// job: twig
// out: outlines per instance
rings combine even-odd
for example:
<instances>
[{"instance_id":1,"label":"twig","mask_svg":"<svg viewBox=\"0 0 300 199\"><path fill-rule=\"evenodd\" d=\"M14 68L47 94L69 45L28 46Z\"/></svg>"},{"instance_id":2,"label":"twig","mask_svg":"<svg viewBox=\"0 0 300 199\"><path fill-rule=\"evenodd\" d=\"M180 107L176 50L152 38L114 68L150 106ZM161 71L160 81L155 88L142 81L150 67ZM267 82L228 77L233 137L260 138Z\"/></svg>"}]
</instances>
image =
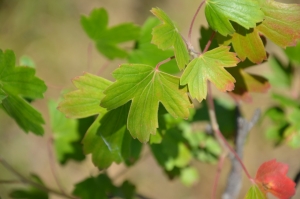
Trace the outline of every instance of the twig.
<instances>
[{"instance_id":1,"label":"twig","mask_svg":"<svg viewBox=\"0 0 300 199\"><path fill-rule=\"evenodd\" d=\"M200 4L196 11L196 13L194 15L190 25L188 36L188 46L192 45L191 44L191 36L194 23L197 16L201 8L205 2L205 0L203 0Z\"/></svg>"},{"instance_id":2,"label":"twig","mask_svg":"<svg viewBox=\"0 0 300 199\"><path fill-rule=\"evenodd\" d=\"M16 184L23 183L21 181L17 180L0 180L0 184Z\"/></svg>"},{"instance_id":3,"label":"twig","mask_svg":"<svg viewBox=\"0 0 300 199\"><path fill-rule=\"evenodd\" d=\"M156 65L155 69L158 70L159 70L159 67L164 64L170 61L176 57L174 56L168 58L167 59L160 62Z\"/></svg>"},{"instance_id":4,"label":"twig","mask_svg":"<svg viewBox=\"0 0 300 199\"><path fill-rule=\"evenodd\" d=\"M58 177L55 167L55 161L53 151L53 140L51 137L48 142L48 145L47 150L48 148L49 161L52 174L55 180L58 187L62 193L66 193L65 192L61 183Z\"/></svg>"},{"instance_id":5,"label":"twig","mask_svg":"<svg viewBox=\"0 0 300 199\"><path fill-rule=\"evenodd\" d=\"M214 30L208 42L205 47L205 48L202 53L203 54L208 51L208 50L211 45L212 41L214 38L216 34L216 33Z\"/></svg>"},{"instance_id":6,"label":"twig","mask_svg":"<svg viewBox=\"0 0 300 199\"><path fill-rule=\"evenodd\" d=\"M237 105L237 126L236 147L236 152L242 160L243 154L244 144L247 137L250 131L257 122L260 116L260 111L257 109L253 115L252 119L248 122L241 116L239 107ZM227 186L222 196L222 199L233 199L237 198L241 188L242 183L241 166L239 162L234 156L234 155L230 154L229 158L230 157L232 165L230 173L227 180Z\"/></svg>"},{"instance_id":7,"label":"twig","mask_svg":"<svg viewBox=\"0 0 300 199\"><path fill-rule=\"evenodd\" d=\"M16 170L8 163L2 158L0 156L0 164L1 164L9 171L17 177L19 178L22 183L30 185L40 190L48 193L52 193L57 195L62 196L66 198L73 199L79 199L79 198L69 195L66 194L50 188L46 187L45 186L32 181L28 179L21 174Z\"/></svg>"},{"instance_id":8,"label":"twig","mask_svg":"<svg viewBox=\"0 0 300 199\"><path fill-rule=\"evenodd\" d=\"M224 161L228 154L228 151L224 151L220 157L219 160L218 165L217 172L215 176L214 184L212 192L212 199L215 199L216 197L217 188L220 176L224 162Z\"/></svg>"},{"instance_id":9,"label":"twig","mask_svg":"<svg viewBox=\"0 0 300 199\"><path fill-rule=\"evenodd\" d=\"M250 175L248 171L242 161L239 157L237 153L235 151L228 143L224 137L219 129L219 128L216 117L215 110L212 93L211 84L212 83L208 82L208 98L207 102L209 110L209 115L212 127L214 131L216 137L219 142L223 148L225 150L229 150L235 157L238 161L242 167L249 180L253 183L254 183L254 181L252 177Z\"/></svg>"}]
</instances>

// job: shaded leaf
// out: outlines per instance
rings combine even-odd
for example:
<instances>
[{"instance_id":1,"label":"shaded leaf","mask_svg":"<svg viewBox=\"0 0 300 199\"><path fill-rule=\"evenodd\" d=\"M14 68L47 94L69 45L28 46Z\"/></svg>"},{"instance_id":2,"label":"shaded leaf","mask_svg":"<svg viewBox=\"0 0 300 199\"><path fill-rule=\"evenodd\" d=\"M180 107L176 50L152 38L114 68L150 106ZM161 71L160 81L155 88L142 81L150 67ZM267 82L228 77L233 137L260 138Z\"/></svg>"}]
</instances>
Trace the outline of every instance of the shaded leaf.
<instances>
[{"instance_id":1,"label":"shaded leaf","mask_svg":"<svg viewBox=\"0 0 300 199\"><path fill-rule=\"evenodd\" d=\"M231 67L236 66L239 60L234 53L229 52L229 47L222 46L207 52L192 60L188 65L181 77L180 82L181 85L188 85L189 92L192 97L197 99L199 102L206 98L207 92L207 80L211 81L218 89L224 92L233 90L234 88L235 79L223 68L226 67Z\"/></svg>"},{"instance_id":2,"label":"shaded leaf","mask_svg":"<svg viewBox=\"0 0 300 199\"><path fill-rule=\"evenodd\" d=\"M1 88L0 90L0 104L2 103L2 99L3 101L7 96L7 95Z\"/></svg>"},{"instance_id":3,"label":"shaded leaf","mask_svg":"<svg viewBox=\"0 0 300 199\"><path fill-rule=\"evenodd\" d=\"M237 66L237 67L227 69L230 74L234 77L236 81L234 90L231 92L229 94L238 101L238 100L242 100L246 102L252 102L252 98L250 94L251 93L263 93L267 92L270 88L270 84L266 78L262 76L254 74L249 73L244 70L245 69L254 65L248 60L243 61L245 62L240 62Z\"/></svg>"},{"instance_id":4,"label":"shaded leaf","mask_svg":"<svg viewBox=\"0 0 300 199\"><path fill-rule=\"evenodd\" d=\"M160 20L156 18L151 17L147 19L142 28L140 37L137 42L136 47L130 54L128 59L130 63L134 63L152 65L156 65L163 60L164 60L174 55L174 54L173 50L169 49L170 50L162 50L160 49L155 45L151 43L152 37L152 29L160 24ZM179 71L175 60L173 60L160 66L160 70L169 73L178 73Z\"/></svg>"},{"instance_id":5,"label":"shaded leaf","mask_svg":"<svg viewBox=\"0 0 300 199\"><path fill-rule=\"evenodd\" d=\"M257 187L259 186L253 185L252 185L250 189L248 191L244 199L267 199L267 196Z\"/></svg>"},{"instance_id":6,"label":"shaded leaf","mask_svg":"<svg viewBox=\"0 0 300 199\"><path fill-rule=\"evenodd\" d=\"M108 28L108 15L107 11L103 8L99 8L92 11L88 17L84 16L81 17L81 23L83 28L90 38L94 40L96 44L98 50L105 56L110 59L119 58L125 58L128 54L126 51L118 46L121 43L138 39L140 32L140 28L132 23L126 23L120 24L116 26Z\"/></svg>"},{"instance_id":7,"label":"shaded leaf","mask_svg":"<svg viewBox=\"0 0 300 199\"><path fill-rule=\"evenodd\" d=\"M236 31L230 22L231 21L235 22L247 29L251 28L256 27L256 23L263 21L264 17L264 13L260 10L260 6L258 2L251 0L233 0L229 1L217 0L206 0L205 15L209 25L213 29L221 34L225 36L229 34L232 34Z\"/></svg>"},{"instance_id":8,"label":"shaded leaf","mask_svg":"<svg viewBox=\"0 0 300 199\"><path fill-rule=\"evenodd\" d=\"M142 148L142 144L132 138L129 133L126 127L127 117L130 106L130 103L127 104L112 110L106 113L103 117L99 116L92 125L87 132L83 140L84 153L88 154L92 153L92 158L93 162L97 167L101 169L108 168L113 162L120 163L124 161L128 165L132 165L139 157Z\"/></svg>"},{"instance_id":9,"label":"shaded leaf","mask_svg":"<svg viewBox=\"0 0 300 199\"><path fill-rule=\"evenodd\" d=\"M292 80L293 74L293 69L291 65L285 65L276 57L271 57L268 62L270 67L271 67L273 74L269 75L269 77L268 78L272 86L277 87L286 88L290 88Z\"/></svg>"},{"instance_id":10,"label":"shaded leaf","mask_svg":"<svg viewBox=\"0 0 300 199\"><path fill-rule=\"evenodd\" d=\"M166 50L172 47L174 48L175 57L179 68L180 70L184 69L185 65L188 64L189 60L190 59L188 50L186 45L178 30L178 29L172 21L166 14L165 12L158 8L154 8L150 11L163 22L161 25L157 26L153 29L152 35L153 35L152 39L152 43L153 43L163 50Z\"/></svg>"},{"instance_id":11,"label":"shaded leaf","mask_svg":"<svg viewBox=\"0 0 300 199\"><path fill-rule=\"evenodd\" d=\"M158 123L157 115L158 111L159 103L162 103L166 109L173 117L188 118L189 114L189 110L192 106L190 101L186 92L186 87L179 87L179 78L170 75L159 71L151 66L139 64L123 64L113 72L113 76L118 80L114 83L103 93L107 94L101 102L101 106L111 110L121 106L131 100L132 101L127 122L127 127L133 137L138 139L142 142L148 142L150 134L155 134Z\"/></svg>"},{"instance_id":12,"label":"shaded leaf","mask_svg":"<svg viewBox=\"0 0 300 199\"><path fill-rule=\"evenodd\" d=\"M255 181L261 191L265 194L268 192L281 199L288 199L292 197L295 193L295 183L289 178L286 175L288 171L288 165L278 162L277 163L275 159L266 162L261 165L258 170L256 174Z\"/></svg>"},{"instance_id":13,"label":"shaded leaf","mask_svg":"<svg viewBox=\"0 0 300 199\"><path fill-rule=\"evenodd\" d=\"M110 178L105 174L100 174L99 176L95 177L88 178L81 182L75 185L75 188L73 192L74 195L79 197L83 199L103 199L116 198L133 199L135 195L135 186L130 183L131 182L125 181L120 187L114 186Z\"/></svg>"},{"instance_id":14,"label":"shaded leaf","mask_svg":"<svg viewBox=\"0 0 300 199\"><path fill-rule=\"evenodd\" d=\"M298 65L300 65L300 55L299 57L300 51L300 42L298 42L298 44L296 46L292 47L287 47L284 51L286 55L287 55L290 60Z\"/></svg>"},{"instance_id":15,"label":"shaded leaf","mask_svg":"<svg viewBox=\"0 0 300 199\"><path fill-rule=\"evenodd\" d=\"M213 33L213 29L212 31L211 27L207 27L207 28L203 26L201 26L200 31L200 36L201 36L199 40L200 48L203 51L204 50L207 43L210 39L210 38ZM210 48L211 49L217 48L219 46L218 43L217 39L213 39L211 43ZM219 35L217 32L216 35L217 33L216 37L220 36Z\"/></svg>"},{"instance_id":16,"label":"shaded leaf","mask_svg":"<svg viewBox=\"0 0 300 199\"><path fill-rule=\"evenodd\" d=\"M265 20L257 26L257 30L262 33L276 44L284 48L288 46L295 46L300 38L300 4L286 4L278 2L271 0L261 0L262 10L265 16Z\"/></svg>"},{"instance_id":17,"label":"shaded leaf","mask_svg":"<svg viewBox=\"0 0 300 199\"><path fill-rule=\"evenodd\" d=\"M51 100L48 104L49 114L50 112L51 129L53 134L53 138L54 146L58 160L61 163L66 161L65 159L65 155L69 153L74 153L73 148L71 144L74 141L78 140L79 136L79 135L77 131L78 125L78 121L73 119L67 119L64 115L63 113L59 112L56 108L58 103L54 102L56 101Z\"/></svg>"},{"instance_id":18,"label":"shaded leaf","mask_svg":"<svg viewBox=\"0 0 300 199\"><path fill-rule=\"evenodd\" d=\"M26 133L30 131L38 135L43 135L44 131L42 124L44 124L44 121L40 113L27 103L24 99L25 97L29 99L43 98L43 94L46 90L46 86L43 81L36 77L35 76L35 71L33 68L23 67L15 67L15 56L13 51L8 50L3 53L0 49L0 85L2 105L4 109L18 124Z\"/></svg>"},{"instance_id":19,"label":"shaded leaf","mask_svg":"<svg viewBox=\"0 0 300 199\"><path fill-rule=\"evenodd\" d=\"M47 199L49 198L47 193L42 191L41 190L36 188L32 186L31 186L26 189L21 189L13 190L10 194L9 196L12 198L17 199ZM36 183L43 185L43 183L40 178L36 175L32 174L34 175L31 175L31 180L32 180Z\"/></svg>"},{"instance_id":20,"label":"shaded leaf","mask_svg":"<svg viewBox=\"0 0 300 199\"><path fill-rule=\"evenodd\" d=\"M73 194L83 199L108 199L108 196L112 194L113 192L114 186L108 176L104 174L100 174L99 176L95 177L88 178L83 181L80 182L75 185L75 189L73 190Z\"/></svg>"},{"instance_id":21,"label":"shaded leaf","mask_svg":"<svg viewBox=\"0 0 300 199\"><path fill-rule=\"evenodd\" d=\"M73 118L82 118L106 112L106 110L100 106L100 101L104 96L103 92L111 83L110 81L92 74L86 73L82 76L80 76L73 79L73 84L79 89L68 93L64 95L64 99L59 103L58 109L68 117Z\"/></svg>"}]
</instances>

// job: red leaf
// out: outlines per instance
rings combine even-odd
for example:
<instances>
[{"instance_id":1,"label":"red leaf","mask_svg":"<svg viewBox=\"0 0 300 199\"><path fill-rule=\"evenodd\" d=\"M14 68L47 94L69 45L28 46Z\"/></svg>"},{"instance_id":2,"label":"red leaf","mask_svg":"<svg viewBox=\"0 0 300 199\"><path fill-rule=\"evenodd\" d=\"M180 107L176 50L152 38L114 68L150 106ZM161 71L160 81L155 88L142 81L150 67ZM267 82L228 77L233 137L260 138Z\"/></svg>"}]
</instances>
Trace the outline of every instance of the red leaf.
<instances>
[{"instance_id":1,"label":"red leaf","mask_svg":"<svg viewBox=\"0 0 300 199\"><path fill-rule=\"evenodd\" d=\"M294 195L295 193L295 183L289 178L286 175L288 171L288 165L282 163L276 162L275 158L274 160L269 161L262 164L259 168L256 175L255 180L256 184L258 185L262 192L266 193L269 192L273 194L275 196L281 199L288 199Z\"/></svg>"}]
</instances>

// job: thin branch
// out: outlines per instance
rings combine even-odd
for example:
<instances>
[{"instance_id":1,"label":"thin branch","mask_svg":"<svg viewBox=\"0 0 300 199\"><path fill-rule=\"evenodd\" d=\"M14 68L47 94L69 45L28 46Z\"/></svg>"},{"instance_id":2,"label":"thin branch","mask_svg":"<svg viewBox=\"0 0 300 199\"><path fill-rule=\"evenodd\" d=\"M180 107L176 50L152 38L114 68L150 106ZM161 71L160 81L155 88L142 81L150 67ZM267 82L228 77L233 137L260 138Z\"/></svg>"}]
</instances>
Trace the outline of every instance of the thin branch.
<instances>
[{"instance_id":1,"label":"thin branch","mask_svg":"<svg viewBox=\"0 0 300 199\"><path fill-rule=\"evenodd\" d=\"M252 119L248 122L241 116L239 106L237 106L237 128L236 145L236 149L235 147L236 152L242 160L243 155L244 145L246 139L250 131L257 122L260 116L260 111L257 109L253 115ZM222 199L233 199L237 198L241 188L242 180L242 176L241 174L242 168L239 162L234 156L234 155L230 154L229 158L230 157L232 164L231 170L229 176L227 180L227 186L222 197Z\"/></svg>"},{"instance_id":2,"label":"thin branch","mask_svg":"<svg viewBox=\"0 0 300 199\"><path fill-rule=\"evenodd\" d=\"M65 193L64 189L58 177L55 167L55 161L53 151L53 140L51 137L48 142L47 148L48 150L49 160L51 171L52 174L55 180L58 187L62 193Z\"/></svg>"},{"instance_id":3,"label":"thin branch","mask_svg":"<svg viewBox=\"0 0 300 199\"><path fill-rule=\"evenodd\" d=\"M176 57L174 56L168 58L167 59L160 62L156 65L155 69L158 70L159 70L159 67L164 64L170 61Z\"/></svg>"},{"instance_id":4,"label":"thin branch","mask_svg":"<svg viewBox=\"0 0 300 199\"><path fill-rule=\"evenodd\" d=\"M52 193L69 199L79 199L79 198L69 195L66 194L50 188L46 187L45 186L32 181L28 179L21 174L16 170L8 163L2 158L0 156L0 164L1 164L9 171L17 177L19 178L22 183L30 185L40 190L48 193Z\"/></svg>"},{"instance_id":5,"label":"thin branch","mask_svg":"<svg viewBox=\"0 0 300 199\"><path fill-rule=\"evenodd\" d=\"M240 158L233 148L229 145L227 141L224 137L219 129L218 123L217 122L215 109L213 99L212 93L211 84L212 83L208 82L208 98L207 102L209 110L209 115L211 122L212 127L214 131L216 137L219 142L223 147L224 150L228 150L232 153L233 153L235 157L238 161L242 167L249 180L253 183L254 183L254 181L252 177L250 175L248 171Z\"/></svg>"},{"instance_id":6,"label":"thin branch","mask_svg":"<svg viewBox=\"0 0 300 199\"><path fill-rule=\"evenodd\" d=\"M214 184L212 192L212 197L210 198L215 199L216 197L217 188L220 176L224 162L225 158L227 157L228 153L227 151L224 151L220 157L219 159L217 171L214 182Z\"/></svg>"},{"instance_id":7,"label":"thin branch","mask_svg":"<svg viewBox=\"0 0 300 199\"><path fill-rule=\"evenodd\" d=\"M190 25L188 36L188 46L192 45L191 44L191 36L194 23L197 16L202 6L204 5L205 1L206 0L203 0L200 4L196 11L196 13L194 15Z\"/></svg>"},{"instance_id":8,"label":"thin branch","mask_svg":"<svg viewBox=\"0 0 300 199\"><path fill-rule=\"evenodd\" d=\"M16 184L23 183L21 181L17 180L0 180L0 184Z\"/></svg>"},{"instance_id":9,"label":"thin branch","mask_svg":"<svg viewBox=\"0 0 300 199\"><path fill-rule=\"evenodd\" d=\"M208 42L205 47L205 48L202 53L203 54L208 51L208 50L211 45L212 41L214 38L216 34L216 33L214 30Z\"/></svg>"}]
</instances>

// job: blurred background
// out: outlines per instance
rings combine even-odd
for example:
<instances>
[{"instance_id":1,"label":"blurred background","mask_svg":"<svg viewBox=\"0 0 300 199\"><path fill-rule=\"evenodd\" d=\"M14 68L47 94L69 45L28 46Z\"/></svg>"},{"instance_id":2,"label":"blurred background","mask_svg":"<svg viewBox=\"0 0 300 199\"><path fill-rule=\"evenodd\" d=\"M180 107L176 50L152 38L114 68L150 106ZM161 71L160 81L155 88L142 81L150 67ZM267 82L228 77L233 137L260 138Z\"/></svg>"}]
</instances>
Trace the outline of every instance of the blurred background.
<instances>
[{"instance_id":1,"label":"blurred background","mask_svg":"<svg viewBox=\"0 0 300 199\"><path fill-rule=\"evenodd\" d=\"M80 23L80 16L89 14L92 9L102 7L106 8L109 14L109 26L130 21L140 25L152 14L148 11L153 7L160 7L177 23L181 30L181 34L186 37L191 20L200 1L165 0L93 0L86 1L80 0L62 0L58 1L48 0L0 0L0 46L1 50L12 49L15 53L18 61L21 56L25 55L30 57L35 63L38 77L44 80L48 87L45 98L41 100L36 100L33 104L43 115L46 121L44 137L39 137L31 133L25 134L4 111L0 109L0 156L12 165L23 174L27 176L31 173L37 173L49 187L57 188L50 168L49 149L49 141L51 134L47 104L50 99L59 99L62 89L74 89L71 79L82 74L84 71L100 75L112 80L111 73L122 61L109 61L98 53L93 43L84 32ZM109 175L119 184L124 178L128 179L136 185L139 192L153 199L184 199L209 198L211 193L216 170L216 166L197 162L193 163L199 170L200 177L198 183L190 187L186 187L178 180L170 181L152 157L146 155L134 166L125 171L123 165L113 165L108 171ZM269 123L264 121L257 125L251 132L245 147L244 163L253 177L257 169L263 162L275 158L279 161L288 164L290 168L288 176L294 178L300 169L299 151L284 145L274 148L274 144L266 139L264 133ZM65 189L70 193L73 189L73 185L88 176L95 175L99 172L91 163L90 156L83 163L69 162L65 166L56 165L58 175ZM259 108L263 111L272 104L270 98L268 94L253 94L253 101L250 105L243 103L241 107L246 118L250 119L255 109ZM193 34L193 44L197 46L200 25L207 25L202 9L195 23ZM218 190L218 198L224 189L228 172L230 168L230 162L226 160ZM0 184L0 199L9 199L8 192L17 185ZM267 49L286 61L279 48L268 41ZM16 179L13 175L0 166L0 179ZM269 74L269 69L265 66L260 66L259 70L255 67L251 68L251 72ZM243 197L251 185L245 177L240 197ZM216 91L216 95L228 98L227 96ZM145 147L143 153L147 154L148 147ZM51 194L51 199L60 198ZM299 192L294 198L300 198ZM286 3L295 1L281 1Z\"/></svg>"}]
</instances>

